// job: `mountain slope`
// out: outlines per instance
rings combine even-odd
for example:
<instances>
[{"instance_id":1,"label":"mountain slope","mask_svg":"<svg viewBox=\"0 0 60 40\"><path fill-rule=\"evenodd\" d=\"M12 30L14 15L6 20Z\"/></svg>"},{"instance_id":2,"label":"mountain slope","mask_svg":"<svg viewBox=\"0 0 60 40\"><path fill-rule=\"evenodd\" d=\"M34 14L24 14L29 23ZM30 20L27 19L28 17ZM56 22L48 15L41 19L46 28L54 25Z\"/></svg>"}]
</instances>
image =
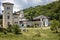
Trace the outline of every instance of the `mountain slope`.
<instances>
[{"instance_id":1,"label":"mountain slope","mask_svg":"<svg viewBox=\"0 0 60 40\"><path fill-rule=\"evenodd\" d=\"M45 15L49 17L51 18L49 19L55 19L60 20L60 1L57 1L46 5L40 6L40 5L33 7L32 7L25 9L24 10L26 18L27 18L31 19L40 15Z\"/></svg>"}]
</instances>

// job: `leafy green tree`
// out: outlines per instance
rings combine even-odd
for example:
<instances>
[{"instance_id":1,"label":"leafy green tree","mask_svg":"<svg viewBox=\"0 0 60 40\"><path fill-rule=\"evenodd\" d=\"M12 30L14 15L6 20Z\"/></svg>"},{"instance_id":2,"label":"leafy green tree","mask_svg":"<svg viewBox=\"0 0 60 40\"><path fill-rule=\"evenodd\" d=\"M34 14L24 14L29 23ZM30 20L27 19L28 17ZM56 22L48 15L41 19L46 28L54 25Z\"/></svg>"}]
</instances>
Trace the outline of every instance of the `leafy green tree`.
<instances>
[{"instance_id":1,"label":"leafy green tree","mask_svg":"<svg viewBox=\"0 0 60 40\"><path fill-rule=\"evenodd\" d=\"M13 28L12 25L9 25L7 29L7 31L12 33L13 32Z\"/></svg>"},{"instance_id":2,"label":"leafy green tree","mask_svg":"<svg viewBox=\"0 0 60 40\"><path fill-rule=\"evenodd\" d=\"M51 19L52 20L56 19L56 20L60 21L60 16L59 18L60 14L60 1L56 1L49 4L45 5L40 5L33 7L29 7L31 8L24 9L24 12L27 14L25 16L30 19L31 19L40 15L45 15ZM58 5L57 6L57 4L58 4ZM30 16L29 17L29 15L30 15Z\"/></svg>"},{"instance_id":3,"label":"leafy green tree","mask_svg":"<svg viewBox=\"0 0 60 40\"><path fill-rule=\"evenodd\" d=\"M21 34L21 31L19 26L15 24L16 25L9 25L6 31L5 29L4 32L5 33L7 32L17 34Z\"/></svg>"},{"instance_id":4,"label":"leafy green tree","mask_svg":"<svg viewBox=\"0 0 60 40\"><path fill-rule=\"evenodd\" d=\"M12 25L14 34L19 34L21 31L19 26L17 25Z\"/></svg>"},{"instance_id":5,"label":"leafy green tree","mask_svg":"<svg viewBox=\"0 0 60 40\"><path fill-rule=\"evenodd\" d=\"M56 32L57 33L58 33L59 21L55 20L53 20L51 24L51 30Z\"/></svg>"}]
</instances>

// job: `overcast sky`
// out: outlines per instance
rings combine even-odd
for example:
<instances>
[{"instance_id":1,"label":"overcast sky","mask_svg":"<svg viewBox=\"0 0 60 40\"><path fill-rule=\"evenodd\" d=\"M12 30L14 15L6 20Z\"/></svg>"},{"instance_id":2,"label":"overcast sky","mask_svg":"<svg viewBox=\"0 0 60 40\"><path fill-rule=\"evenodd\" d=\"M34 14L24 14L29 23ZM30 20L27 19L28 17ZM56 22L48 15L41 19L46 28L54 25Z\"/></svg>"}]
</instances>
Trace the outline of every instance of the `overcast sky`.
<instances>
[{"instance_id":1,"label":"overcast sky","mask_svg":"<svg viewBox=\"0 0 60 40\"><path fill-rule=\"evenodd\" d=\"M3 11L2 3L5 2L9 2L14 4L14 9L12 10L17 11L27 8L28 8L32 6L42 5L52 2L57 0L0 0L0 14L2 9Z\"/></svg>"}]
</instances>

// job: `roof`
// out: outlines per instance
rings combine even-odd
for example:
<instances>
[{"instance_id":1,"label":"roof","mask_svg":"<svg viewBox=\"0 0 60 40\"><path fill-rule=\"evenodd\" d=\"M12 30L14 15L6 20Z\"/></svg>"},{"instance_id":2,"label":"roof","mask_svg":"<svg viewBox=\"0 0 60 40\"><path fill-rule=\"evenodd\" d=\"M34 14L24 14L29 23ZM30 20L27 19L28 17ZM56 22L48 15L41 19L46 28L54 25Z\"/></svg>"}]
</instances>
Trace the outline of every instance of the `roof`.
<instances>
[{"instance_id":1,"label":"roof","mask_svg":"<svg viewBox=\"0 0 60 40\"><path fill-rule=\"evenodd\" d=\"M3 3L3 5L4 7L4 4L11 5L15 5L13 3L5 2L7 3Z\"/></svg>"},{"instance_id":2,"label":"roof","mask_svg":"<svg viewBox=\"0 0 60 40\"><path fill-rule=\"evenodd\" d=\"M28 21L28 19L24 19L26 18L22 19L19 19L19 21Z\"/></svg>"},{"instance_id":3,"label":"roof","mask_svg":"<svg viewBox=\"0 0 60 40\"><path fill-rule=\"evenodd\" d=\"M13 15L20 15L20 13L24 13L22 10L20 11L14 12Z\"/></svg>"},{"instance_id":4,"label":"roof","mask_svg":"<svg viewBox=\"0 0 60 40\"><path fill-rule=\"evenodd\" d=\"M46 16L42 15L39 16L32 19L36 19L45 18L48 18Z\"/></svg>"},{"instance_id":5,"label":"roof","mask_svg":"<svg viewBox=\"0 0 60 40\"><path fill-rule=\"evenodd\" d=\"M14 12L13 15L20 15L20 11L16 12Z\"/></svg>"}]
</instances>

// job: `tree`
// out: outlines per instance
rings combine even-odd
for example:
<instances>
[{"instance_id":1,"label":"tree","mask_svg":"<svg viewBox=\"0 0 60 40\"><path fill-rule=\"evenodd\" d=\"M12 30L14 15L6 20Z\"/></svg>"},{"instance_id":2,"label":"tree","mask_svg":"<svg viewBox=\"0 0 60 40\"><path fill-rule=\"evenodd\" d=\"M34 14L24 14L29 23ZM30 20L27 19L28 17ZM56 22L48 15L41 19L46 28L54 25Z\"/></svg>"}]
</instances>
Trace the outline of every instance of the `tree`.
<instances>
[{"instance_id":1,"label":"tree","mask_svg":"<svg viewBox=\"0 0 60 40\"><path fill-rule=\"evenodd\" d=\"M5 30L6 29L3 30L4 34L7 32L17 34L22 34L19 26L17 25L9 25L7 29Z\"/></svg>"},{"instance_id":2,"label":"tree","mask_svg":"<svg viewBox=\"0 0 60 40\"><path fill-rule=\"evenodd\" d=\"M4 31L3 30L2 25L2 19L0 19L0 32Z\"/></svg>"},{"instance_id":3,"label":"tree","mask_svg":"<svg viewBox=\"0 0 60 40\"><path fill-rule=\"evenodd\" d=\"M2 19L0 19L0 25L2 25Z\"/></svg>"},{"instance_id":4,"label":"tree","mask_svg":"<svg viewBox=\"0 0 60 40\"><path fill-rule=\"evenodd\" d=\"M46 5L40 5L33 7L29 7L31 8L24 9L25 15L26 13L25 17L31 19L38 16L43 15L45 15L50 18L50 20L54 19L53 20L55 19L60 21L60 16L59 18L60 14L60 0L58 1L56 1ZM58 5L57 6L57 4L58 4ZM27 16L26 17L26 15L27 15ZM30 16L29 17L29 15L30 15Z\"/></svg>"},{"instance_id":5,"label":"tree","mask_svg":"<svg viewBox=\"0 0 60 40\"><path fill-rule=\"evenodd\" d=\"M19 26L17 25L12 25L14 34L19 34L21 31Z\"/></svg>"},{"instance_id":6,"label":"tree","mask_svg":"<svg viewBox=\"0 0 60 40\"><path fill-rule=\"evenodd\" d=\"M59 21L55 20L53 20L51 24L51 30L56 32L57 33L58 33Z\"/></svg>"},{"instance_id":7,"label":"tree","mask_svg":"<svg viewBox=\"0 0 60 40\"><path fill-rule=\"evenodd\" d=\"M9 25L7 29L7 31L12 33L13 32L13 28L12 25Z\"/></svg>"}]
</instances>

